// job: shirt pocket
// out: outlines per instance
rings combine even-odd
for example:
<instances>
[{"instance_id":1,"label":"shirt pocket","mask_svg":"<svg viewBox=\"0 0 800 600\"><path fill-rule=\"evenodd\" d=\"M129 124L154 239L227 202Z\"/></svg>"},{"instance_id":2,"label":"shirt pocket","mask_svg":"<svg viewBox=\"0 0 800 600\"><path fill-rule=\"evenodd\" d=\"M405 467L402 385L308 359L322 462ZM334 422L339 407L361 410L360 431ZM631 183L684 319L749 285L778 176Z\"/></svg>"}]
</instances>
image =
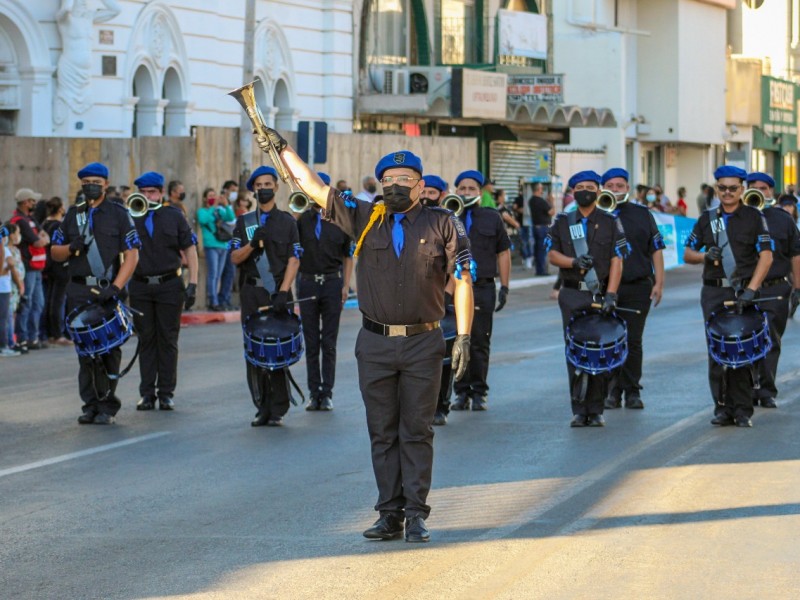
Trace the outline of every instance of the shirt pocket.
<instances>
[{"instance_id":1,"label":"shirt pocket","mask_svg":"<svg viewBox=\"0 0 800 600\"><path fill-rule=\"evenodd\" d=\"M390 261L390 252L394 252L393 248L388 237L371 236L364 240L363 244L365 252L359 256L359 263L363 262L368 268L385 271L389 267Z\"/></svg>"},{"instance_id":2,"label":"shirt pocket","mask_svg":"<svg viewBox=\"0 0 800 600\"><path fill-rule=\"evenodd\" d=\"M418 255L426 278L432 278L436 272L444 272L446 266L445 263L446 258L443 247L434 244L419 245Z\"/></svg>"},{"instance_id":3,"label":"shirt pocket","mask_svg":"<svg viewBox=\"0 0 800 600\"><path fill-rule=\"evenodd\" d=\"M492 225L488 224L476 224L477 235L474 238L474 243L477 248L481 250L483 254L496 254L497 240L497 231Z\"/></svg>"},{"instance_id":4,"label":"shirt pocket","mask_svg":"<svg viewBox=\"0 0 800 600\"><path fill-rule=\"evenodd\" d=\"M270 235L269 242L274 254L284 266L285 265L291 253L292 245L288 236L283 233L273 233Z\"/></svg>"}]
</instances>

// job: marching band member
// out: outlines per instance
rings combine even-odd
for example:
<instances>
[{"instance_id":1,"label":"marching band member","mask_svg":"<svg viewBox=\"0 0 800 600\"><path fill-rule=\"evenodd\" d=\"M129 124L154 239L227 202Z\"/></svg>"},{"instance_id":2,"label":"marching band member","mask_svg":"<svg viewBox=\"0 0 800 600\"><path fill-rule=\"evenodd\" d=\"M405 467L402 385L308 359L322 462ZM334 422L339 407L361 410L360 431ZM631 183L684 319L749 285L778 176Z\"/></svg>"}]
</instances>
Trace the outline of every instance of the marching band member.
<instances>
[{"instance_id":1,"label":"marching band member","mask_svg":"<svg viewBox=\"0 0 800 600\"><path fill-rule=\"evenodd\" d=\"M289 213L276 209L275 194L278 189L278 174L272 167L260 166L251 175L246 185L247 189L255 194L257 201L257 210L238 216L230 244L232 261L239 269L241 321L244 325L248 316L258 313L259 307L269 305L273 311L285 312L291 299L291 286L298 272L302 250L295 220ZM251 425L255 427L262 426L281 426L291 400L287 367L272 371L256 367L246 361L248 384L253 401L258 411ZM260 266L256 260L265 255L267 259Z\"/></svg>"},{"instance_id":2,"label":"marching band member","mask_svg":"<svg viewBox=\"0 0 800 600\"><path fill-rule=\"evenodd\" d=\"M735 301L739 309L755 302L757 293L772 264L772 242L765 218L757 210L741 203L747 174L742 168L726 165L717 168L714 174L720 205L701 214L686 242L684 257L687 264L704 264L701 303L704 318L707 322L712 313L723 310L725 301ZM746 369L725 369L709 356L709 382L715 405L715 416L711 421L711 425L750 427L753 408L750 371ZM725 394L721 393L725 377Z\"/></svg>"},{"instance_id":3,"label":"marching band member","mask_svg":"<svg viewBox=\"0 0 800 600\"><path fill-rule=\"evenodd\" d=\"M424 187L421 196L421 203L426 206L433 207L441 206L441 202L447 194L448 188L448 184L440 177L436 175L426 175L423 177Z\"/></svg>"},{"instance_id":4,"label":"marching band member","mask_svg":"<svg viewBox=\"0 0 800 600\"><path fill-rule=\"evenodd\" d=\"M627 324L628 358L622 366L605 403L607 409L620 408L624 394L626 408L643 409L644 405L640 397L643 354L642 339L646 321L651 305L658 306L663 295L664 273L663 251L665 244L651 212L644 207L627 201L630 190L628 172L621 168L611 168L602 177L602 186L617 196L617 204L614 213L622 224L630 251L623 263L622 279L618 291L618 301L620 305L640 312L621 311L619 315Z\"/></svg>"},{"instance_id":5,"label":"marching band member","mask_svg":"<svg viewBox=\"0 0 800 600\"><path fill-rule=\"evenodd\" d=\"M790 310L790 302L796 306L800 299L800 235L792 217L786 211L774 205L774 180L768 173L754 172L747 175L747 187L760 191L765 199L765 206L762 211L773 243L773 262L761 286L761 295L767 297L783 297L779 300L759 301L758 306L767 314L772 342L772 348L763 361L758 362L759 387L754 389L754 405L760 404L766 408L776 408L776 399L778 392L775 379L781 350L781 339L786 328Z\"/></svg>"},{"instance_id":6,"label":"marching band member","mask_svg":"<svg viewBox=\"0 0 800 600\"><path fill-rule=\"evenodd\" d=\"M496 210L479 207L480 200L464 209L460 216L470 241L471 251L477 266L477 276L473 283L475 310L471 333L471 354L468 374L462 379L455 382L456 399L450 407L454 410L468 410L471 406L473 411L487 411L488 374L490 347L494 312L498 312L505 306L509 291L509 282L511 266L510 241L502 219ZM469 170L461 173L455 180L456 193L467 200L479 196L485 179L479 171ZM495 278L500 275L500 292L496 293Z\"/></svg>"},{"instance_id":7,"label":"marching band member","mask_svg":"<svg viewBox=\"0 0 800 600\"><path fill-rule=\"evenodd\" d=\"M89 163L77 173L86 203L70 207L52 239L51 254L53 260L60 262L69 261L68 270L70 280L67 286L66 314L90 300L107 301L117 298L135 271L138 261L138 250L141 245L135 226L126 208L120 204L106 201L105 191L108 186L108 168L100 163ZM121 403L115 394L121 359L121 349L117 347L96 358L79 356L79 390L83 405L83 413L78 419L79 424L113 424Z\"/></svg>"},{"instance_id":8,"label":"marching band member","mask_svg":"<svg viewBox=\"0 0 800 600\"><path fill-rule=\"evenodd\" d=\"M153 410L157 399L160 410L174 410L173 396L177 381L178 341L182 308L190 309L195 302L198 272L197 240L178 204L162 204L164 176L156 172L145 172L134 182L140 193L147 198L149 209L145 215L135 217L134 221L141 244L138 263L129 287L131 306L139 312L133 315L140 346L139 366L141 379L139 389L141 398L137 405L137 411ZM181 276L182 251L188 262L189 282L185 290Z\"/></svg>"},{"instance_id":9,"label":"marching band member","mask_svg":"<svg viewBox=\"0 0 800 600\"><path fill-rule=\"evenodd\" d=\"M336 364L336 348L341 313L348 294L353 267L352 250L352 241L342 230L323 218L318 204L312 203L311 207L299 216L297 223L303 253L300 259L300 273L297 290L300 298L317 298L300 303L310 399L306 411L329 411L333 409L332 399ZM330 177L324 173L317 173L326 185L330 185Z\"/></svg>"},{"instance_id":10,"label":"marching band member","mask_svg":"<svg viewBox=\"0 0 800 600\"><path fill-rule=\"evenodd\" d=\"M559 213L551 227L546 242L550 263L559 268L563 283L558 298L565 333L573 314L588 308L602 295L602 312L609 315L616 308L618 291L628 246L622 225L616 217L596 208L596 202L600 189L601 177L593 171L583 171L571 176L568 185L573 189L577 210L570 213ZM605 373L589 377L584 398L578 389L575 367L567 360L573 418L570 427L603 426L604 400L607 394L608 377Z\"/></svg>"}]
</instances>

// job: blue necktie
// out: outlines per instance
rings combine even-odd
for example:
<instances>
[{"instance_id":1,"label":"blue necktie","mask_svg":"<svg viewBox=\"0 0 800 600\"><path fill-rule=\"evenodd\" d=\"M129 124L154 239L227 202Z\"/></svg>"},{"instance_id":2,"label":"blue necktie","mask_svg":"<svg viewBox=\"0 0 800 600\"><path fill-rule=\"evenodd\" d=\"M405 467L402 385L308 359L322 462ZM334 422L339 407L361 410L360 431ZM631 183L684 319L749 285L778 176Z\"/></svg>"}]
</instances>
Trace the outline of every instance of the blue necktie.
<instances>
[{"instance_id":1,"label":"blue necktie","mask_svg":"<svg viewBox=\"0 0 800 600\"><path fill-rule=\"evenodd\" d=\"M263 226L265 225L269 217L269 213L265 212L260 214L260 225Z\"/></svg>"},{"instance_id":2,"label":"blue necktie","mask_svg":"<svg viewBox=\"0 0 800 600\"><path fill-rule=\"evenodd\" d=\"M320 239L321 235L322 224L321 221L321 213L317 211L315 230L315 235L318 240Z\"/></svg>"},{"instance_id":3,"label":"blue necktie","mask_svg":"<svg viewBox=\"0 0 800 600\"><path fill-rule=\"evenodd\" d=\"M153 239L154 228L154 224L153 220L155 211L149 210L145 222L145 227L147 231L150 238Z\"/></svg>"},{"instance_id":4,"label":"blue necktie","mask_svg":"<svg viewBox=\"0 0 800 600\"><path fill-rule=\"evenodd\" d=\"M470 232L472 224L472 212L473 211L469 210L466 213L465 222L467 234Z\"/></svg>"},{"instance_id":5,"label":"blue necktie","mask_svg":"<svg viewBox=\"0 0 800 600\"><path fill-rule=\"evenodd\" d=\"M392 231L392 236L393 244L396 256L399 258L404 247L404 234L402 226L402 219L406 216L403 214L394 213L394 223Z\"/></svg>"},{"instance_id":6,"label":"blue necktie","mask_svg":"<svg viewBox=\"0 0 800 600\"><path fill-rule=\"evenodd\" d=\"M588 222L588 218L584 217L581 220L583 228L584 233L584 237L585 236L589 235L587 233L588 228L587 226Z\"/></svg>"}]
</instances>

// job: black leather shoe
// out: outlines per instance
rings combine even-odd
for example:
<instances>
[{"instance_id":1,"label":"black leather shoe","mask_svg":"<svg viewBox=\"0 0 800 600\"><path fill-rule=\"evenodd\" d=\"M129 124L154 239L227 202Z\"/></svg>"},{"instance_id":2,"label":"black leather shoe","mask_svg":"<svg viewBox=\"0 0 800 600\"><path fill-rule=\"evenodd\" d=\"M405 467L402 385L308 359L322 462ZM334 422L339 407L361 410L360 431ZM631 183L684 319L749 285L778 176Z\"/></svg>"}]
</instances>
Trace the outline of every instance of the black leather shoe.
<instances>
[{"instance_id":1,"label":"black leather shoe","mask_svg":"<svg viewBox=\"0 0 800 600\"><path fill-rule=\"evenodd\" d=\"M433 426L443 426L447 424L447 416L443 413L437 411L434 417L433 422Z\"/></svg>"},{"instance_id":2,"label":"black leather shoe","mask_svg":"<svg viewBox=\"0 0 800 600\"><path fill-rule=\"evenodd\" d=\"M104 413L99 413L94 419L93 423L97 425L109 425L115 423L115 417L111 415Z\"/></svg>"},{"instance_id":3,"label":"black leather shoe","mask_svg":"<svg viewBox=\"0 0 800 600\"><path fill-rule=\"evenodd\" d=\"M362 532L364 537L370 539L390 540L399 537L403 530L403 524L401 520L389 514L380 517L370 528Z\"/></svg>"},{"instance_id":4,"label":"black leather shoe","mask_svg":"<svg viewBox=\"0 0 800 600\"><path fill-rule=\"evenodd\" d=\"M80 415L77 420L79 424L90 424L94 423L97 413L93 411L87 411Z\"/></svg>"},{"instance_id":5,"label":"black leather shoe","mask_svg":"<svg viewBox=\"0 0 800 600\"><path fill-rule=\"evenodd\" d=\"M283 418L279 416L280 417L272 417L268 418L266 425L270 427L279 427L283 425Z\"/></svg>"},{"instance_id":6,"label":"black leather shoe","mask_svg":"<svg viewBox=\"0 0 800 600\"><path fill-rule=\"evenodd\" d=\"M269 415L262 415L258 414L251 422L251 427L257 427L266 426L269 420Z\"/></svg>"},{"instance_id":7,"label":"black leather shoe","mask_svg":"<svg viewBox=\"0 0 800 600\"><path fill-rule=\"evenodd\" d=\"M740 416L735 418L735 425L738 427L752 427L752 423L751 419L745 416Z\"/></svg>"},{"instance_id":8,"label":"black leather shoe","mask_svg":"<svg viewBox=\"0 0 800 600\"><path fill-rule=\"evenodd\" d=\"M309 402L306 406L305 410L308 411L318 411L320 406L320 402L318 398L312 397L309 400Z\"/></svg>"},{"instance_id":9,"label":"black leather shoe","mask_svg":"<svg viewBox=\"0 0 800 600\"><path fill-rule=\"evenodd\" d=\"M590 427L603 427L605 423L603 415L593 414L586 417L586 425Z\"/></svg>"},{"instance_id":10,"label":"black leather shoe","mask_svg":"<svg viewBox=\"0 0 800 600\"><path fill-rule=\"evenodd\" d=\"M472 398L472 411L484 411L488 410L487 399L486 401L486 396L477 396Z\"/></svg>"},{"instance_id":11,"label":"black leather shoe","mask_svg":"<svg viewBox=\"0 0 800 600\"><path fill-rule=\"evenodd\" d=\"M644 405L638 392L630 392L632 393L626 394L625 407L629 409L643 409Z\"/></svg>"},{"instance_id":12,"label":"black leather shoe","mask_svg":"<svg viewBox=\"0 0 800 600\"><path fill-rule=\"evenodd\" d=\"M774 398L770 397L766 397L768 398L762 398L760 401L761 406L765 408L777 408L777 405Z\"/></svg>"},{"instance_id":13,"label":"black leather shoe","mask_svg":"<svg viewBox=\"0 0 800 600\"><path fill-rule=\"evenodd\" d=\"M574 415L570 423L570 427L583 427L587 425L587 415Z\"/></svg>"},{"instance_id":14,"label":"black leather shoe","mask_svg":"<svg viewBox=\"0 0 800 600\"><path fill-rule=\"evenodd\" d=\"M320 398L319 405L319 411L332 411L333 409L332 399L327 396L323 396L325 397Z\"/></svg>"},{"instance_id":15,"label":"black leather shoe","mask_svg":"<svg viewBox=\"0 0 800 600\"><path fill-rule=\"evenodd\" d=\"M719 426L729 426L734 425L734 419L732 416L725 414L721 414L714 417L710 422L712 425Z\"/></svg>"},{"instance_id":16,"label":"black leather shoe","mask_svg":"<svg viewBox=\"0 0 800 600\"><path fill-rule=\"evenodd\" d=\"M607 396L604 402L604 409L617 409L621 407L622 403L621 394L621 390L615 389Z\"/></svg>"},{"instance_id":17,"label":"black leather shoe","mask_svg":"<svg viewBox=\"0 0 800 600\"><path fill-rule=\"evenodd\" d=\"M430 534L425 524L425 519L420 516L406 518L405 527L405 541L411 543L429 542L430 538Z\"/></svg>"},{"instance_id":18,"label":"black leather shoe","mask_svg":"<svg viewBox=\"0 0 800 600\"><path fill-rule=\"evenodd\" d=\"M457 395L454 401L450 406L451 410L462 411L470 409L471 401L468 395Z\"/></svg>"},{"instance_id":19,"label":"black leather shoe","mask_svg":"<svg viewBox=\"0 0 800 600\"><path fill-rule=\"evenodd\" d=\"M149 397L144 397L137 403L136 410L141 411L145 411L154 410L155 404L155 398Z\"/></svg>"},{"instance_id":20,"label":"black leather shoe","mask_svg":"<svg viewBox=\"0 0 800 600\"><path fill-rule=\"evenodd\" d=\"M163 411L172 411L174 408L174 403L171 397L158 397L159 409Z\"/></svg>"}]
</instances>

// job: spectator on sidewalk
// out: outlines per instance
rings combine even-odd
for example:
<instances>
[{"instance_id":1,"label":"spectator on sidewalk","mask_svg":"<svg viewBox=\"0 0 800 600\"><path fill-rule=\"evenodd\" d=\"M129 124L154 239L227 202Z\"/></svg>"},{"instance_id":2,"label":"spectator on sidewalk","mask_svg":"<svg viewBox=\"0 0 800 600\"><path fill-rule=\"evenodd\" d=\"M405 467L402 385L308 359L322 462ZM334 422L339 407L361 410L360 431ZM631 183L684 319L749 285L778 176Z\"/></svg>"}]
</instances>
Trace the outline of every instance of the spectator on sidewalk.
<instances>
[{"instance_id":1,"label":"spectator on sidewalk","mask_svg":"<svg viewBox=\"0 0 800 600\"><path fill-rule=\"evenodd\" d=\"M688 206L685 199L686 195L686 187L679 187L677 191L678 195L677 206L677 213L681 216L687 216Z\"/></svg>"},{"instance_id":2,"label":"spectator on sidewalk","mask_svg":"<svg viewBox=\"0 0 800 600\"><path fill-rule=\"evenodd\" d=\"M17 225L10 223L6 225L9 232L5 247L11 255L6 264L12 268L10 273L12 284L8 312L6 316L7 324L7 346L24 354L28 352L27 345L23 346L15 342L16 317L21 299L25 293L25 267L18 247L21 241L21 236Z\"/></svg>"},{"instance_id":3,"label":"spectator on sidewalk","mask_svg":"<svg viewBox=\"0 0 800 600\"><path fill-rule=\"evenodd\" d=\"M213 188L208 187L203 193L202 206L198 211L198 221L201 231L207 271L206 285L207 309L214 311L221 310L222 291L220 286L225 265L229 252L225 233L220 230L221 225L235 220L235 213L224 193L217 196ZM227 303L231 301L228 296Z\"/></svg>"},{"instance_id":4,"label":"spectator on sidewalk","mask_svg":"<svg viewBox=\"0 0 800 600\"><path fill-rule=\"evenodd\" d=\"M495 195L495 184L494 180L487 179L482 188L480 206L488 208L496 208Z\"/></svg>"},{"instance_id":5,"label":"spectator on sidewalk","mask_svg":"<svg viewBox=\"0 0 800 600\"><path fill-rule=\"evenodd\" d=\"M365 176L362 180L362 190L356 195L356 199L372 203L378 194L377 187L377 180L372 176Z\"/></svg>"},{"instance_id":6,"label":"spectator on sidewalk","mask_svg":"<svg viewBox=\"0 0 800 600\"><path fill-rule=\"evenodd\" d=\"M547 251L545 246L545 242L551 222L552 217L555 213L554 209L543 196L543 186L540 182L533 185L533 193L529 201L533 227L535 272L536 276L545 276L548 274L547 265Z\"/></svg>"},{"instance_id":7,"label":"spectator on sidewalk","mask_svg":"<svg viewBox=\"0 0 800 600\"><path fill-rule=\"evenodd\" d=\"M10 348L8 331L10 308L10 303L12 288L12 273L16 273L14 269L13 262L12 253L9 247L11 241L0 237L0 358L17 356L21 353Z\"/></svg>"},{"instance_id":8,"label":"spectator on sidewalk","mask_svg":"<svg viewBox=\"0 0 800 600\"><path fill-rule=\"evenodd\" d=\"M50 342L60 345L70 345L71 343L64 335L64 312L66 297L66 288L68 281L67 264L51 260L50 245L48 245L46 266L43 275L45 300L43 316L44 329ZM47 217L43 224L43 229L51 238L60 225L66 211L62 201L59 197L54 197L47 201Z\"/></svg>"}]
</instances>

